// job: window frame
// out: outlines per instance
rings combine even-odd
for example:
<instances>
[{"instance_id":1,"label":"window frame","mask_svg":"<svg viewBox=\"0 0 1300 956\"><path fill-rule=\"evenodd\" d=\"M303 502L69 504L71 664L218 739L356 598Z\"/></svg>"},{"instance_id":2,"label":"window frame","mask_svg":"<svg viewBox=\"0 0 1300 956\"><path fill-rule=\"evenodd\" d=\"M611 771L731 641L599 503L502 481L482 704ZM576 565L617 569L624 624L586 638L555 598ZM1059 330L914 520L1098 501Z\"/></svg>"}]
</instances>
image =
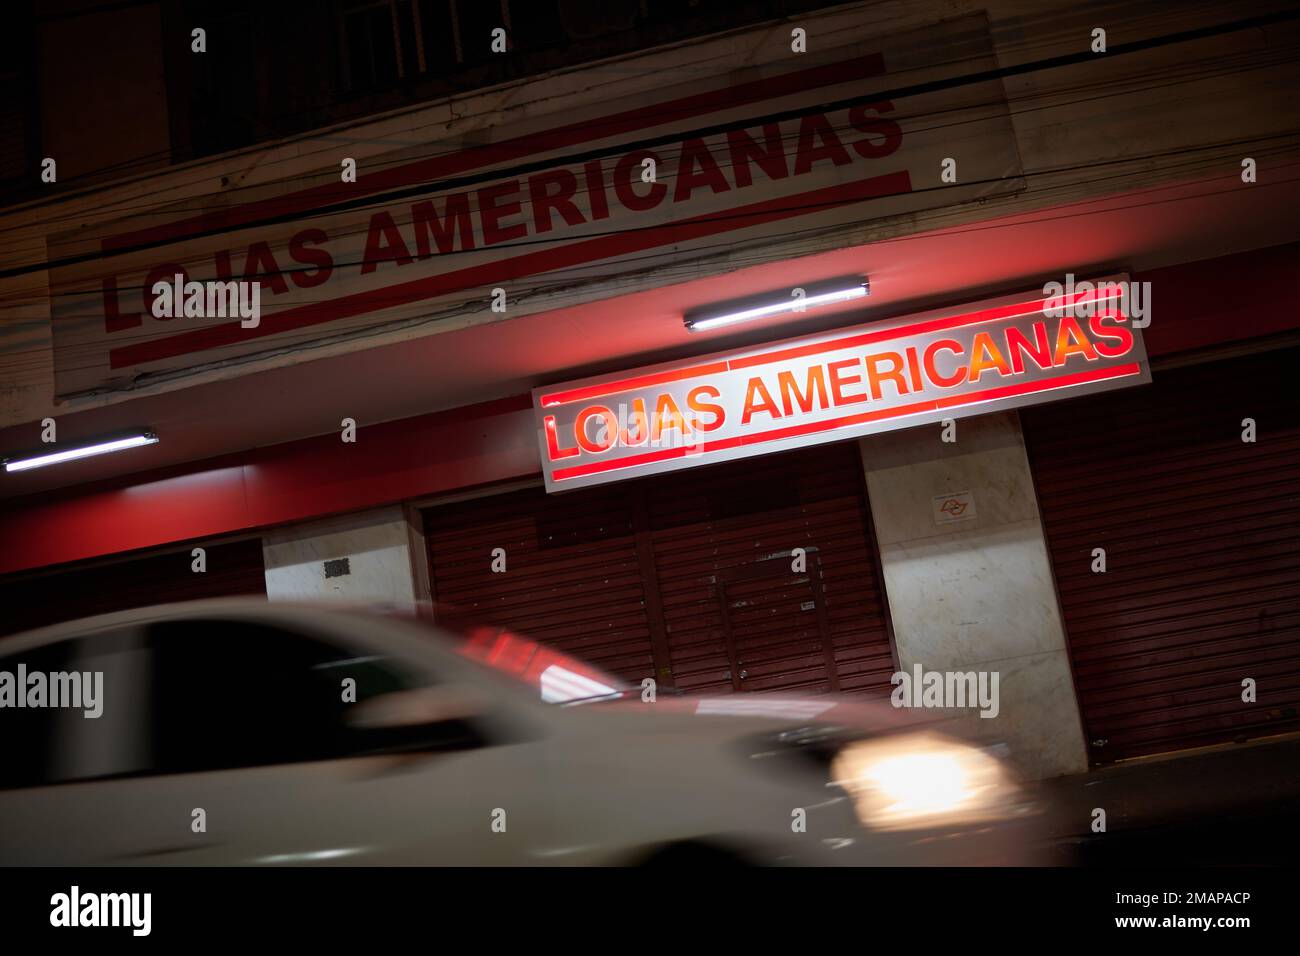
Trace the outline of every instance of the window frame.
<instances>
[{"instance_id":1,"label":"window frame","mask_svg":"<svg viewBox=\"0 0 1300 956\"><path fill-rule=\"evenodd\" d=\"M350 641L334 631L288 622L236 614L226 615L217 612L189 617L167 618L148 622L144 628L143 640L147 655L149 671L144 735L148 738L149 767L134 776L160 777L202 773L222 773L364 758L379 755L360 748L346 747L335 750L336 742L330 741L321 753L309 752L305 756L284 754L274 759L244 759L232 762L203 761L201 766L160 766L168 756L160 751L157 730L168 718L160 712L156 681L158 677L158 643L159 639L176 640L175 636L161 636L158 630L205 624L221 624L275 633L279 638L330 649L343 656L330 664L386 658L396 661L403 691L433 686L445 681L430 668L411 661L408 656L389 653L377 654L371 649ZM332 729L350 734L345 720ZM334 716L341 717L347 710L340 706ZM312 669L329 665L317 663ZM314 679L306 678L304 686Z\"/></svg>"}]
</instances>

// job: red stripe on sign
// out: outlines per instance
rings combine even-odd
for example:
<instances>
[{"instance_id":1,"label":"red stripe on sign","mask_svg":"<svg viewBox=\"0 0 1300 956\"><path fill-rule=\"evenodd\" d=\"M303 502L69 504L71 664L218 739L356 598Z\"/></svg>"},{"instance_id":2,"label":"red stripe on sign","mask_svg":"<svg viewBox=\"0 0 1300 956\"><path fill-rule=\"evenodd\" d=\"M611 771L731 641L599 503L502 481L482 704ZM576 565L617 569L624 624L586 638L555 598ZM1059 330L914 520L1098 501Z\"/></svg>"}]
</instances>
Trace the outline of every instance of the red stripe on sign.
<instances>
[{"instance_id":1,"label":"red stripe on sign","mask_svg":"<svg viewBox=\"0 0 1300 956\"><path fill-rule=\"evenodd\" d=\"M906 326L864 333L819 343L776 350L734 360L728 363L730 369L740 369L884 341L945 330L1041 312L1045 304L1059 297L1034 300L945 318L931 320ZM1071 304L1081 304L1097 299L1097 293L1077 293ZM1112 298L1117 296L1108 294L1105 298Z\"/></svg>"},{"instance_id":2,"label":"red stripe on sign","mask_svg":"<svg viewBox=\"0 0 1300 956\"><path fill-rule=\"evenodd\" d=\"M112 349L109 354L110 368L116 369L237 344L242 342L505 281L613 258L667 245L734 231L822 211L824 207L842 205L911 192L909 172L901 171L738 207L720 215L701 215L650 229L593 238L515 257L293 308L262 319L258 328L242 329L237 321Z\"/></svg>"},{"instance_id":3,"label":"red stripe on sign","mask_svg":"<svg viewBox=\"0 0 1300 956\"><path fill-rule=\"evenodd\" d=\"M697 446L666 448L638 455L557 469L552 472L552 481L559 481L669 460L695 456L706 457L711 452L763 444L872 422L1043 391L1140 374L1142 368L1136 362L1105 369L1084 371L1047 380L1014 384L953 397L941 398L879 411L863 413L724 439Z\"/></svg>"},{"instance_id":4,"label":"red stripe on sign","mask_svg":"<svg viewBox=\"0 0 1300 956\"><path fill-rule=\"evenodd\" d=\"M541 406L548 408L586 399L690 378L727 371L727 362L715 362L666 372L654 373L622 380L618 382L587 386L542 396L540 400Z\"/></svg>"},{"instance_id":5,"label":"red stripe on sign","mask_svg":"<svg viewBox=\"0 0 1300 956\"><path fill-rule=\"evenodd\" d=\"M543 396L541 400L543 407L553 407L575 401L613 395L650 386L728 370L736 370L904 337L955 328L1039 312L1050 299L1039 299L905 326L853 335L824 342L779 349L736 359L606 382ZM1098 299L1098 292L1076 294L1071 304L1081 304ZM1114 298L1115 294L1106 294L1105 299Z\"/></svg>"},{"instance_id":6,"label":"red stripe on sign","mask_svg":"<svg viewBox=\"0 0 1300 956\"><path fill-rule=\"evenodd\" d=\"M883 56L878 53L809 68L676 99L658 105L628 110L534 134L525 134L493 144L475 146L397 167L366 173L363 165L357 183L333 182L262 200L104 238L100 243L103 251L191 236L195 233L232 228L263 219L309 211L317 207L472 171L561 149L593 143L627 133L643 133L655 127L800 92L857 81L884 74Z\"/></svg>"}]
</instances>

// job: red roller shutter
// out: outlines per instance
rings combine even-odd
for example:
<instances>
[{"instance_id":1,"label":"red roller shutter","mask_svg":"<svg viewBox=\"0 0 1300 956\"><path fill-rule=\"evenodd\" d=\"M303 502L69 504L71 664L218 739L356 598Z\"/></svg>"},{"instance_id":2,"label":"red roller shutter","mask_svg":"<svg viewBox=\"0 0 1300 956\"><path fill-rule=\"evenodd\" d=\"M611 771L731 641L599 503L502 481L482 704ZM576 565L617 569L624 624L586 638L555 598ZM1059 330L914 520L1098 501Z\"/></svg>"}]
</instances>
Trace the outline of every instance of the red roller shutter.
<instances>
[{"instance_id":1,"label":"red roller shutter","mask_svg":"<svg viewBox=\"0 0 1300 956\"><path fill-rule=\"evenodd\" d=\"M657 574L677 685L693 690L889 691L894 659L865 497L865 483L856 443L839 443L730 465L669 475L647 489ZM807 571L792 571L791 550L804 549Z\"/></svg>"},{"instance_id":2,"label":"red roller shutter","mask_svg":"<svg viewBox=\"0 0 1300 956\"><path fill-rule=\"evenodd\" d=\"M1300 350L1291 349L1159 372L1150 387L1025 410L1022 420L1057 580L1091 758L1096 763L1300 728L1300 408L1294 379ZM1242 702L1243 678L1257 681L1258 703ZM1257 422L1257 442L1242 442L1244 418ZM1094 548L1105 548L1106 573L1092 572Z\"/></svg>"},{"instance_id":3,"label":"red roller shutter","mask_svg":"<svg viewBox=\"0 0 1300 956\"><path fill-rule=\"evenodd\" d=\"M646 600L633 525L633 510L626 487L612 486L550 497L537 487L429 509L425 514L425 531L430 556L432 589L436 600L565 650L624 678L637 681L654 674ZM498 547L504 551L505 571L493 572L493 554Z\"/></svg>"},{"instance_id":4,"label":"red roller shutter","mask_svg":"<svg viewBox=\"0 0 1300 956\"><path fill-rule=\"evenodd\" d=\"M0 635L105 613L173 602L239 595L266 595L261 539L255 538L223 543L202 545L206 551L206 571L198 574L192 570L192 544L181 549L48 572L16 575L0 579L0 606L5 609L0 621Z\"/></svg>"},{"instance_id":5,"label":"red roller shutter","mask_svg":"<svg viewBox=\"0 0 1300 956\"><path fill-rule=\"evenodd\" d=\"M435 598L556 645L633 681L652 676L687 690L828 690L888 692L894 664L856 445L847 443L549 496L540 487L428 509L425 522ZM491 571L492 551L505 549L506 573ZM792 570L793 548L804 548L804 565Z\"/></svg>"}]
</instances>

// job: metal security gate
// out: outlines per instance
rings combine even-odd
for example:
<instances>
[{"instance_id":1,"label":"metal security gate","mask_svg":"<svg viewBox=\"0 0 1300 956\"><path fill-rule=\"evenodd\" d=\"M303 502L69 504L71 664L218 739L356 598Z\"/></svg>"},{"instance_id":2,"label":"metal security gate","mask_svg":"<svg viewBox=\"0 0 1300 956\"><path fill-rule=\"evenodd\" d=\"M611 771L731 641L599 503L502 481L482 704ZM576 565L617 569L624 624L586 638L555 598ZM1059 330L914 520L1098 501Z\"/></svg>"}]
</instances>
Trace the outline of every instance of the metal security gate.
<instances>
[{"instance_id":1,"label":"metal security gate","mask_svg":"<svg viewBox=\"0 0 1300 956\"><path fill-rule=\"evenodd\" d=\"M655 569L677 686L700 691L757 690L889 692L894 661L885 600L865 495L865 482L856 443L839 443L707 469L674 473L649 481L646 493L655 560Z\"/></svg>"},{"instance_id":2,"label":"metal security gate","mask_svg":"<svg viewBox=\"0 0 1300 956\"><path fill-rule=\"evenodd\" d=\"M207 598L246 595L265 596L266 590L261 539L252 538L215 544L203 543L206 553L206 571L199 573L192 571L192 544L174 550L0 579L0 635L84 617L159 604Z\"/></svg>"},{"instance_id":3,"label":"metal security gate","mask_svg":"<svg viewBox=\"0 0 1300 956\"><path fill-rule=\"evenodd\" d=\"M1095 763L1300 729L1300 405L1294 381L1300 350L1290 349L1158 372L1150 387L1022 411L1022 421L1057 581L1091 759ZM1243 681L1254 681L1258 701L1243 702ZM1244 418L1255 421L1256 441L1243 442ZM1093 571L1102 554L1106 570Z\"/></svg>"},{"instance_id":4,"label":"metal security gate","mask_svg":"<svg viewBox=\"0 0 1300 956\"><path fill-rule=\"evenodd\" d=\"M431 508L423 513L435 601L556 646L622 677L638 680L655 674L650 621L632 500L625 487L615 486L550 498L538 487Z\"/></svg>"},{"instance_id":5,"label":"metal security gate","mask_svg":"<svg viewBox=\"0 0 1300 956\"><path fill-rule=\"evenodd\" d=\"M799 686L804 676L810 674L817 683L825 679L829 689L837 692L840 688L821 580L822 570L816 549L802 561L813 566L798 571L789 552L736 568L728 569L716 575L717 597L730 667L726 676L731 680L733 690L785 689Z\"/></svg>"},{"instance_id":6,"label":"metal security gate","mask_svg":"<svg viewBox=\"0 0 1300 956\"><path fill-rule=\"evenodd\" d=\"M894 660L856 444L846 443L550 496L538 487L427 509L424 519L435 599L555 645L632 681L655 675L665 685L693 691L838 690L887 694Z\"/></svg>"}]
</instances>

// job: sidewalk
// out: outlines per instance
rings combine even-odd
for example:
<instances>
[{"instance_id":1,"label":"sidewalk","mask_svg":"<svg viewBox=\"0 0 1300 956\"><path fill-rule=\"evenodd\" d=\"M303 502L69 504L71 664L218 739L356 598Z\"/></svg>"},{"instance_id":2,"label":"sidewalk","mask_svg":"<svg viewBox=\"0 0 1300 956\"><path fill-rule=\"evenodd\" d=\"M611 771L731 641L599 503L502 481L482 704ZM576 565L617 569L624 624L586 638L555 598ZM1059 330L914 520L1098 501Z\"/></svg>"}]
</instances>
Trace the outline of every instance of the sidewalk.
<instances>
[{"instance_id":1,"label":"sidewalk","mask_svg":"<svg viewBox=\"0 0 1300 956\"><path fill-rule=\"evenodd\" d=\"M1037 791L1049 808L1049 827L1055 838L1051 861L1057 865L1293 865L1300 860L1300 733L1251 742L1135 760L1081 774L1041 782ZM1092 833L1093 808L1106 811L1106 833Z\"/></svg>"}]
</instances>

